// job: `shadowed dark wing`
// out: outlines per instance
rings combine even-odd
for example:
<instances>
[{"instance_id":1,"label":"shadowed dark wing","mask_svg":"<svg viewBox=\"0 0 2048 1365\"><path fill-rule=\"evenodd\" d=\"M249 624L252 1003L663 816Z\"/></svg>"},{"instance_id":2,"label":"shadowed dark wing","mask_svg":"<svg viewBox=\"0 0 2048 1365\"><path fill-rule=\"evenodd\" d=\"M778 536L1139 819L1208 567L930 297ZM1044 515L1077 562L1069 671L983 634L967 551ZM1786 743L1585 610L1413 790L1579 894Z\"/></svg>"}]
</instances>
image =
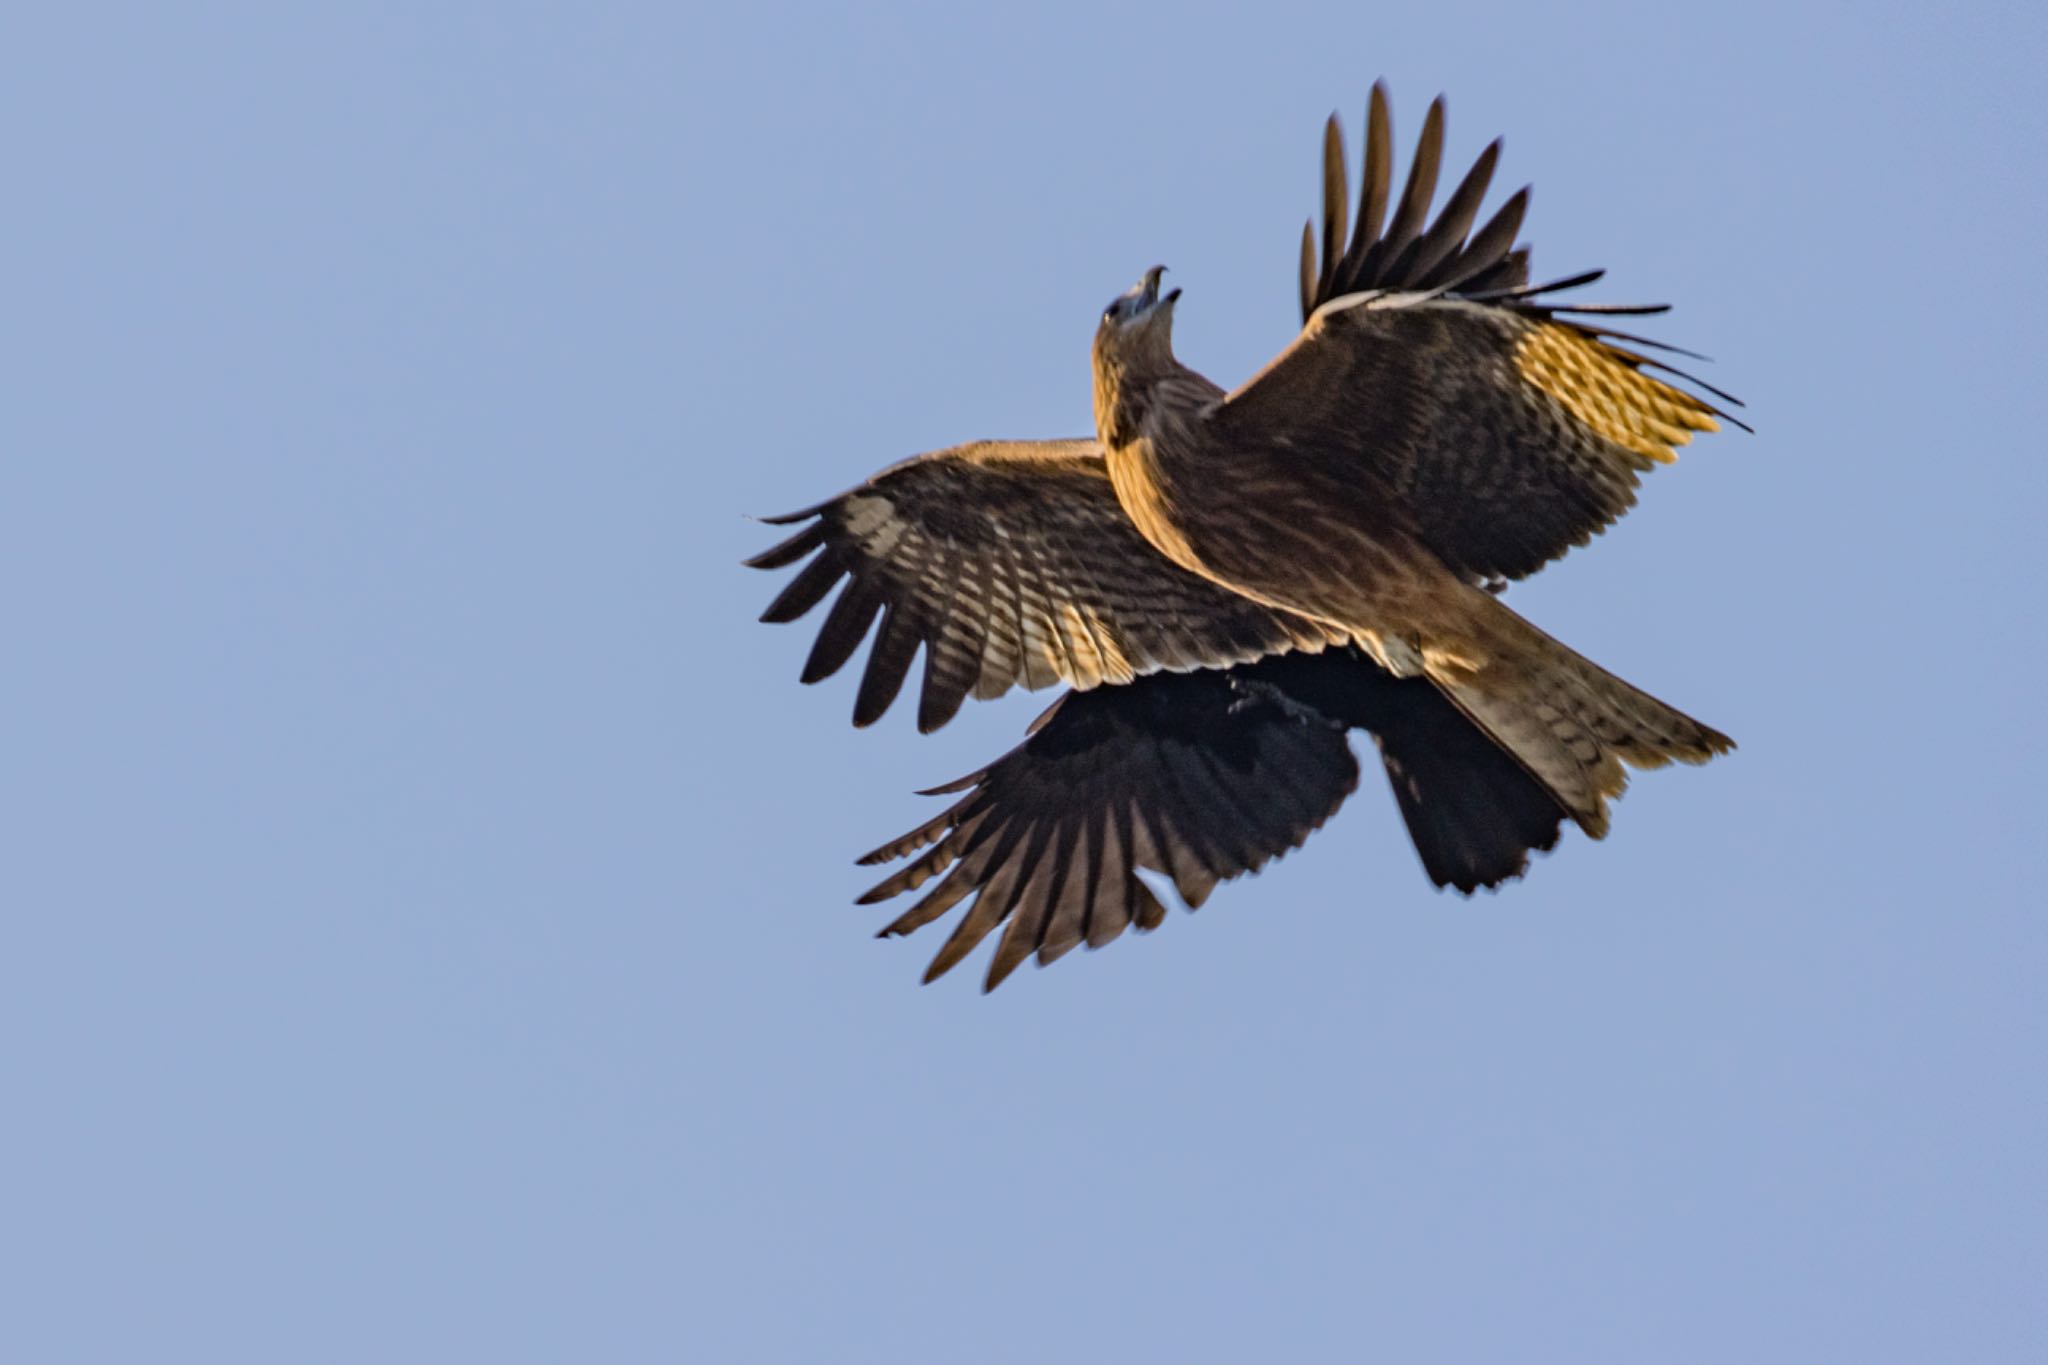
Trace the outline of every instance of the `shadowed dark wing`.
<instances>
[{"instance_id":1,"label":"shadowed dark wing","mask_svg":"<svg viewBox=\"0 0 2048 1365\"><path fill-rule=\"evenodd\" d=\"M1239 674L1281 690L1291 701L1345 725L1372 733L1412 840L1432 882L1468 894L1522 875L1532 852L1553 849L1567 813L1551 793L1424 679L1394 677L1350 646L1319 657L1299 656L1267 660Z\"/></svg>"},{"instance_id":2,"label":"shadowed dark wing","mask_svg":"<svg viewBox=\"0 0 2048 1365\"><path fill-rule=\"evenodd\" d=\"M1047 964L1080 943L1102 946L1133 925L1148 931L1163 922L1165 910L1135 873L1140 867L1168 876L1188 906L1199 906L1217 882L1251 870L1299 844L1334 812L1357 784L1358 768L1341 727L1319 716L1290 713L1275 700L1241 694L1228 671L1207 671L1145 678L1141 683L1063 697L1024 744L982 771L939 791L972 790L941 816L861 860L875 863L931 845L923 855L862 897L862 904L887 899L945 872L937 887L882 932L903 935L937 918L971 894L977 898L925 974L928 981L947 971L1007 919L985 986L991 989L1032 953Z\"/></svg>"},{"instance_id":3,"label":"shadowed dark wing","mask_svg":"<svg viewBox=\"0 0 2048 1365\"><path fill-rule=\"evenodd\" d=\"M1118 504L1096 441L980 442L916 457L823 504L770 521L780 524L811 519L797 534L746 563L759 568L781 568L816 553L762 615L765 622L800 618L845 579L802 672L806 684L836 673L881 618L856 697L854 722L869 725L892 704L920 647L926 652L917 724L927 732L947 722L969 694L990 699L1018 684L1032 690L1063 681L1083 690L1153 672L1226 665L1286 650L1322 648L1333 636L1313 623L1264 607L1179 569L1144 541Z\"/></svg>"},{"instance_id":4,"label":"shadowed dark wing","mask_svg":"<svg viewBox=\"0 0 2048 1365\"><path fill-rule=\"evenodd\" d=\"M1714 403L1645 372L1653 367L1698 385L1698 381L1618 342L1672 349L1566 314L1655 314L1665 306L1566 306L1548 296L1600 279L1601 271L1528 287L1527 248L1514 246L1528 203L1528 189L1518 191L1473 232L1501 145L1490 144L1429 224L1443 148L1443 100L1431 104L1403 192L1382 232L1391 194L1392 140L1385 88L1375 84L1369 112L1363 186L1352 226L1341 132L1334 115L1326 127L1321 254L1313 223L1303 231L1301 280L1305 330L1293 346L1216 411L1218 430L1322 463L1333 520L1356 524L1354 500L1399 501L1415 531L1445 560L1473 577L1521 577L1604 529L1632 507L1641 475L1728 414ZM1717 399L1736 401L1701 383Z\"/></svg>"},{"instance_id":5,"label":"shadowed dark wing","mask_svg":"<svg viewBox=\"0 0 2048 1365\"><path fill-rule=\"evenodd\" d=\"M1358 769L1344 732L1351 725L1373 730L1425 868L1437 885L1492 886L1525 870L1530 850L1553 847L1564 815L1554 799L1422 680L1396 680L1349 646L1320 654L1277 657L1231 669L1154 675L1127 686L1067 695L1044 716L1025 743L980 772L937 790L966 795L936 818L860 860L872 863L919 855L860 899L873 904L942 878L926 896L881 932L906 935L974 896L967 912L926 973L927 982L948 970L1007 920L984 986L991 990L1029 956L1046 965L1079 944L1101 946L1133 924L1145 931L1162 924L1166 910L1136 873L1141 868L1168 877L1190 909L1199 906L1217 883L1254 870L1305 841L1357 787Z\"/></svg>"}]
</instances>

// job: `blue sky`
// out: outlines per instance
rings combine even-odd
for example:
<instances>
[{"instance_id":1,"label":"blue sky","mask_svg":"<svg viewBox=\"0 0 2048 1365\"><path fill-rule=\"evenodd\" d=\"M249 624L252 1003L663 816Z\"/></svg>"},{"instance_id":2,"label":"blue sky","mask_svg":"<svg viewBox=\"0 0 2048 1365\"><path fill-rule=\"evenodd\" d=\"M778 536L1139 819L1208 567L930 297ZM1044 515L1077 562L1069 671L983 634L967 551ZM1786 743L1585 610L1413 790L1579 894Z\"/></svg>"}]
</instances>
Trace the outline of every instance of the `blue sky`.
<instances>
[{"instance_id":1,"label":"blue sky","mask_svg":"<svg viewBox=\"0 0 2048 1365\"><path fill-rule=\"evenodd\" d=\"M4 299L0 722L8 943L0 971L7 1359L47 1361L1352 1359L1684 1362L2034 1358L2048 1339L2041 685L2044 21L2027 7L1650 6L938 7L890 13L455 3L428 7L51 7L10 17L0 44ZM796 685L808 632L753 624L774 583L737 566L768 534L742 517L810 503L909 453L974 437L1085 432L1087 342L1101 304L1155 260L1175 267L1182 357L1232 384L1292 335L1295 236L1315 204L1318 125L1336 107L1353 127L1383 74L1403 144L1442 89L1455 160L1506 133L1500 192L1529 180L1538 271L1608 267L1604 297L1677 303L1656 333L1708 353L1759 429L1694 445L1624 524L1511 595L1544 628L1741 740L1728 761L1639 779L1602 846L1573 834L1520 885L1467 903L1429 889L1376 777L1309 847L1160 929L978 996L979 962L920 990L934 936L877 944L852 858L932 809L912 794L1007 749L1044 699L1012 696L920 738L905 707L855 733L851 681Z\"/></svg>"}]
</instances>

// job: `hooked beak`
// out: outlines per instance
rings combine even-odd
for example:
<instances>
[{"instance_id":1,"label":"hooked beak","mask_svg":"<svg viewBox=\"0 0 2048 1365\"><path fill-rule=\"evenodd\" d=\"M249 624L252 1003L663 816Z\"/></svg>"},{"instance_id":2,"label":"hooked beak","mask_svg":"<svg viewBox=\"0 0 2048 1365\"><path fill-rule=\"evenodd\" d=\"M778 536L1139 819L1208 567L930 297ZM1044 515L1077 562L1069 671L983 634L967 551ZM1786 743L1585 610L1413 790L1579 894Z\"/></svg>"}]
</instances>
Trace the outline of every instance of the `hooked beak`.
<instances>
[{"instance_id":1,"label":"hooked beak","mask_svg":"<svg viewBox=\"0 0 2048 1365\"><path fill-rule=\"evenodd\" d=\"M1155 265L1146 272L1139 283L1124 296L1131 301L1130 316L1135 317L1147 315L1157 308L1172 305L1182 293L1179 288L1172 289L1162 297L1159 291L1160 282L1167 269L1162 265Z\"/></svg>"},{"instance_id":2,"label":"hooked beak","mask_svg":"<svg viewBox=\"0 0 2048 1365\"><path fill-rule=\"evenodd\" d=\"M1141 307L1147 311L1161 304L1170 305L1176 301L1182 292L1177 287L1168 292L1162 299L1159 293L1159 284L1168 267L1156 265L1146 272L1140 286L1141 295L1140 299Z\"/></svg>"}]
</instances>

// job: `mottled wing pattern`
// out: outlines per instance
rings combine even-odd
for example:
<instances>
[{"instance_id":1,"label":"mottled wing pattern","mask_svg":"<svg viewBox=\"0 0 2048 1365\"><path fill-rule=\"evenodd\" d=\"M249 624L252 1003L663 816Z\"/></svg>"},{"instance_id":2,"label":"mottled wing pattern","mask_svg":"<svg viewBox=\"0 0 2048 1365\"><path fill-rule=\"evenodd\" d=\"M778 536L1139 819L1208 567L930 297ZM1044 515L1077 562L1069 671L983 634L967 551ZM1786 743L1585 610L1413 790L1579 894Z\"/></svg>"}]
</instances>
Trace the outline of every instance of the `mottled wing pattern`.
<instances>
[{"instance_id":1,"label":"mottled wing pattern","mask_svg":"<svg viewBox=\"0 0 2048 1365\"><path fill-rule=\"evenodd\" d=\"M1315 487L1315 505L1336 525L1353 525L1394 505L1417 535L1448 563L1473 577L1523 577L1608 526L1633 504L1640 473L1670 459L1695 431L1714 429L1714 413L1689 395L1623 364L1568 327L1465 301L1410 293L1363 296L1357 303L1325 306L1285 354L1211 413L1217 440L1242 449L1280 451L1291 473Z\"/></svg>"},{"instance_id":2,"label":"mottled wing pattern","mask_svg":"<svg viewBox=\"0 0 2048 1365\"><path fill-rule=\"evenodd\" d=\"M1158 671L1228 665L1287 650L1319 650L1334 637L1322 626L1258 605L1175 567L1145 542L1120 508L1095 441L981 442L916 457L823 504L771 521L807 523L795 535L746 563L776 569L814 555L763 614L765 622L791 621L811 610L844 579L802 672L803 682L815 682L840 670L881 618L856 696L854 722L869 725L893 703L921 646L926 653L917 724L927 732L949 721L968 695L989 699L1019 685L1031 690L1062 682L1084 690Z\"/></svg>"},{"instance_id":3,"label":"mottled wing pattern","mask_svg":"<svg viewBox=\"0 0 2048 1365\"><path fill-rule=\"evenodd\" d=\"M1232 669L1147 677L1127 686L1066 696L1044 717L1026 742L989 767L938 791L964 796L937 817L861 860L870 864L918 855L861 899L870 904L942 880L883 934L907 934L975 897L925 978L941 975L1007 920L987 977L990 990L1031 955L1047 964L1077 945L1101 946L1129 927L1157 928L1166 912L1136 871L1164 874L1190 909L1202 903L1218 881L1241 875L1298 846L1339 808L1359 779L1344 731L1355 726L1372 731L1425 870L1434 882L1469 892L1522 874L1532 851L1553 848L1565 815L1554 798L1422 679L1396 679L1348 645L1316 655L1282 655Z\"/></svg>"},{"instance_id":4,"label":"mottled wing pattern","mask_svg":"<svg viewBox=\"0 0 2048 1365\"><path fill-rule=\"evenodd\" d=\"M1352 225L1341 132L1334 116L1325 129L1322 252L1312 223L1303 233L1301 283L1305 331L1288 351L1222 405L1224 426L1322 455L1339 487L1352 486L1356 497L1398 498L1423 541L1456 567L1475 577L1521 577L1594 536L1632 507L1641 475L1729 415L1713 402L1648 372L1662 370L1731 405L1736 400L1627 345L1671 349L1571 315L1655 314L1665 306L1566 306L1550 296L1598 280L1600 271L1529 287L1526 248L1513 244L1527 208L1528 189L1517 191L1476 232L1471 229L1495 168L1500 143L1488 146L1430 224L1443 147L1443 101L1432 103L1399 201L1386 221L1391 189L1391 128L1385 87L1375 85L1369 111L1363 185Z\"/></svg>"},{"instance_id":5,"label":"mottled wing pattern","mask_svg":"<svg viewBox=\"0 0 2048 1365\"><path fill-rule=\"evenodd\" d=\"M1099 948L1131 926L1150 931L1164 921L1165 909L1137 874L1141 868L1166 876L1189 908L1200 906L1217 882L1254 870L1300 843L1336 811L1358 782L1358 768L1340 724L1237 685L1238 669L1147 677L1135 685L1067 695L1015 751L937 793L967 793L940 816L860 860L870 864L923 853L860 899L863 904L891 898L941 876L937 886L882 931L884 936L911 933L972 896L971 906L926 972L927 982L953 967L999 925L1006 923L984 986L991 990L1030 955L1047 964L1082 943Z\"/></svg>"}]
</instances>

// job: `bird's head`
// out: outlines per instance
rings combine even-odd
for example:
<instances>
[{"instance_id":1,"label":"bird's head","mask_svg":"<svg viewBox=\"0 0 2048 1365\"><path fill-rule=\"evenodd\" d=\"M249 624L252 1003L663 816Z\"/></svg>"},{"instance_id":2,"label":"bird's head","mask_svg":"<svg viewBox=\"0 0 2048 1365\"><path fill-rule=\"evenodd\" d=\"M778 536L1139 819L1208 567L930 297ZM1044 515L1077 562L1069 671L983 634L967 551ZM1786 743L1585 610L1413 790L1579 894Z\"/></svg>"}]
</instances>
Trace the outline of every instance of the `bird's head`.
<instances>
[{"instance_id":1,"label":"bird's head","mask_svg":"<svg viewBox=\"0 0 2048 1365\"><path fill-rule=\"evenodd\" d=\"M1116 369L1146 369L1148 362L1170 362L1172 357L1171 335L1174 304L1182 291L1176 287L1162 296L1158 288L1166 267L1154 266L1130 289L1113 300L1105 310L1094 342L1098 365L1105 363Z\"/></svg>"}]
</instances>

